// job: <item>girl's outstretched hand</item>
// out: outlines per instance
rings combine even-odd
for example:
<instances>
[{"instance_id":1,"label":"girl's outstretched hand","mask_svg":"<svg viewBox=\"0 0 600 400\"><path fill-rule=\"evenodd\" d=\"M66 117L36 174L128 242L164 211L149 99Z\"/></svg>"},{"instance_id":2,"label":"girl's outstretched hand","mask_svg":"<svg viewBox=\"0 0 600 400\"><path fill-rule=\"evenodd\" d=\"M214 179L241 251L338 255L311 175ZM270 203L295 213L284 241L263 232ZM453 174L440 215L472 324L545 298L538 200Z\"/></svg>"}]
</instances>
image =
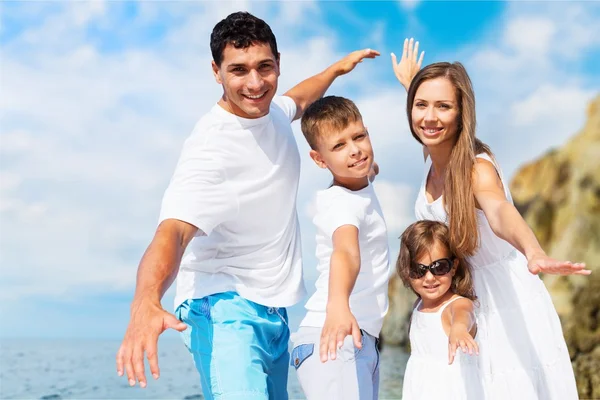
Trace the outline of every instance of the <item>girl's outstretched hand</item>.
<instances>
[{"instance_id":1,"label":"girl's outstretched hand","mask_svg":"<svg viewBox=\"0 0 600 400\"><path fill-rule=\"evenodd\" d=\"M407 92L411 82L421 67L424 55L424 50L421 54L417 61L419 42L414 42L413 38L409 39L405 39L402 56L400 62L398 63L395 53L391 53L392 64L395 75L400 82L405 88Z\"/></svg>"},{"instance_id":2,"label":"girl's outstretched hand","mask_svg":"<svg viewBox=\"0 0 600 400\"><path fill-rule=\"evenodd\" d=\"M479 350L478 345L471 334L468 331L464 325L459 324L453 325L450 331L449 336L448 351L449 349L449 364L453 363L456 353L459 348L461 349L463 353L472 355L474 354L479 355Z\"/></svg>"},{"instance_id":3,"label":"girl's outstretched hand","mask_svg":"<svg viewBox=\"0 0 600 400\"><path fill-rule=\"evenodd\" d=\"M552 258L544 254L540 254L532 257L528 260L528 268L531 274L537 274L541 273L559 275L589 275L592 271L588 269L585 269L586 265L585 263L573 263L569 261L560 261Z\"/></svg>"}]
</instances>

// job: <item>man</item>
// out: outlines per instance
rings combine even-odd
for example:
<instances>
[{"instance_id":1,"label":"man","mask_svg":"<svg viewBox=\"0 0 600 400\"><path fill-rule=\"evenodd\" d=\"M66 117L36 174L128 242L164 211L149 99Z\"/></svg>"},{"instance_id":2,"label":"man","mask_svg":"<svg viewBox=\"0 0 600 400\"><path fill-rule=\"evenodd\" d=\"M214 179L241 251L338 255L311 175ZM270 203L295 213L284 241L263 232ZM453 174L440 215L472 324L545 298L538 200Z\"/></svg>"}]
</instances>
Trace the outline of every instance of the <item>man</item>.
<instances>
[{"instance_id":1,"label":"man","mask_svg":"<svg viewBox=\"0 0 600 400\"><path fill-rule=\"evenodd\" d=\"M353 52L321 73L302 82L280 97L274 98L277 89L280 61L275 37L267 24L249 13L239 12L230 15L215 26L211 35L212 68L215 79L223 88L222 98L197 124L192 134L186 141L173 177L163 199L159 226L139 265L135 295L131 305L131 319L117 357L117 370L120 376L125 372L131 385L147 386L143 360L145 352L153 378L158 379L157 340L162 331L170 328L183 332L184 342L192 354L201 378L204 396L209 399L287 399L288 347L289 332L285 308L298 302L305 294L302 278L300 237L296 208L296 198L300 168L300 158L290 125L314 101L321 97L336 78L349 72L363 59L377 57L379 53L370 49ZM160 300L177 275L176 317L162 309ZM190 251L182 261L182 256L189 243Z\"/></svg>"}]
</instances>

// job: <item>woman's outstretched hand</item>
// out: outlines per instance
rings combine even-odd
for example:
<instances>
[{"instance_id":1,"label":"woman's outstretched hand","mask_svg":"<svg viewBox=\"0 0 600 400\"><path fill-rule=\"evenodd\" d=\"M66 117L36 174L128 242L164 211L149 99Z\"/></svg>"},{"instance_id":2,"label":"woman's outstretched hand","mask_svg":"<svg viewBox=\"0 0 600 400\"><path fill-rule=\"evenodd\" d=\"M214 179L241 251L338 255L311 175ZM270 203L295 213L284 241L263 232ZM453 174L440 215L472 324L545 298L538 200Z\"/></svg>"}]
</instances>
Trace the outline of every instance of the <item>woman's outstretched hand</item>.
<instances>
[{"instance_id":1,"label":"woman's outstretched hand","mask_svg":"<svg viewBox=\"0 0 600 400\"><path fill-rule=\"evenodd\" d=\"M592 271L588 269L585 269L586 265L585 263L573 263L570 261L560 261L552 258L543 253L532 257L528 261L528 269L533 274L537 274L541 273L559 275L589 275Z\"/></svg>"},{"instance_id":2,"label":"woman's outstretched hand","mask_svg":"<svg viewBox=\"0 0 600 400\"><path fill-rule=\"evenodd\" d=\"M400 62L398 63L395 53L391 53L392 64L395 75L408 92L408 89L412 80L419 70L420 70L424 56L424 51L423 51L417 61L419 46L419 42L414 42L413 38L409 39L405 39L402 56Z\"/></svg>"}]
</instances>

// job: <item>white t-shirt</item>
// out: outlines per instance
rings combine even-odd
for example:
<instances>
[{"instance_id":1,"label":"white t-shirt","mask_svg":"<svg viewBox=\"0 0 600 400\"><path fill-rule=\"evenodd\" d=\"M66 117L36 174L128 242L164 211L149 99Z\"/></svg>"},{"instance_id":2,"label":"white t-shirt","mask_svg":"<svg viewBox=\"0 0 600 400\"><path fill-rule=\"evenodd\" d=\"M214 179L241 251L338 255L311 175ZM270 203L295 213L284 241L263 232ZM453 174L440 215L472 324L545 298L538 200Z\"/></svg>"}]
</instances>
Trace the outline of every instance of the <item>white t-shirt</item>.
<instances>
[{"instance_id":1,"label":"white t-shirt","mask_svg":"<svg viewBox=\"0 0 600 400\"><path fill-rule=\"evenodd\" d=\"M386 225L381 208L372 186L371 185L355 192L339 186L333 186L316 194L316 214L313 221L317 228L316 241L316 255L318 259L317 269L320 274L316 282L316 291L306 304L307 314L299 326L323 327L326 317L330 264L333 249L332 236L336 229L344 225L353 225L359 229L359 243L361 263L359 273L350 298L350 308L360 327L372 335L378 337L381 329L384 317L388 309L388 297L387 292L390 273L389 260L389 250Z\"/></svg>"},{"instance_id":2,"label":"white t-shirt","mask_svg":"<svg viewBox=\"0 0 600 400\"><path fill-rule=\"evenodd\" d=\"M285 307L295 304L305 295L302 273L300 232L296 209L296 200L300 169L300 157L290 124L296 112L296 105L290 97L276 97L271 105L269 115L255 119L244 119L227 112L217 104L198 121L191 135L185 142L174 174L164 196L159 220L178 219L194 225L206 234L192 239L182 260L177 278L175 307L187 300L227 291L234 291L244 298L266 306Z\"/></svg>"}]
</instances>

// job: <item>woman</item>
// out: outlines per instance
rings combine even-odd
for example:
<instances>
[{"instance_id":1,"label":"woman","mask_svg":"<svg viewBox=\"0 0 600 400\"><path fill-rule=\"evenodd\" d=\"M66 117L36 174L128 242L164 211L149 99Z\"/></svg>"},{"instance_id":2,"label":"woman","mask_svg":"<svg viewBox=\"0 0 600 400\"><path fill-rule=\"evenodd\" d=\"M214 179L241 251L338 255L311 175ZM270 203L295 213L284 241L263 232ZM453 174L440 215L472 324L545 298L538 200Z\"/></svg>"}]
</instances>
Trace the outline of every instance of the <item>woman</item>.
<instances>
[{"instance_id":1,"label":"woman","mask_svg":"<svg viewBox=\"0 0 600 400\"><path fill-rule=\"evenodd\" d=\"M548 293L537 273L589 275L584 264L556 260L546 255L529 227L513 205L508 187L489 147L475 137L475 100L470 78L461 63L435 63L424 68L410 81L407 77L420 66L410 43L399 64L394 63L395 72L405 87L408 83L407 114L412 135L423 147L425 164L423 180L415 206L417 219L427 219L445 222L449 225L451 247L457 256L466 258L473 269L474 286L481 305L476 311L480 347L480 369L487 399L578 399L575 380L559 319Z\"/></svg>"}]
</instances>

